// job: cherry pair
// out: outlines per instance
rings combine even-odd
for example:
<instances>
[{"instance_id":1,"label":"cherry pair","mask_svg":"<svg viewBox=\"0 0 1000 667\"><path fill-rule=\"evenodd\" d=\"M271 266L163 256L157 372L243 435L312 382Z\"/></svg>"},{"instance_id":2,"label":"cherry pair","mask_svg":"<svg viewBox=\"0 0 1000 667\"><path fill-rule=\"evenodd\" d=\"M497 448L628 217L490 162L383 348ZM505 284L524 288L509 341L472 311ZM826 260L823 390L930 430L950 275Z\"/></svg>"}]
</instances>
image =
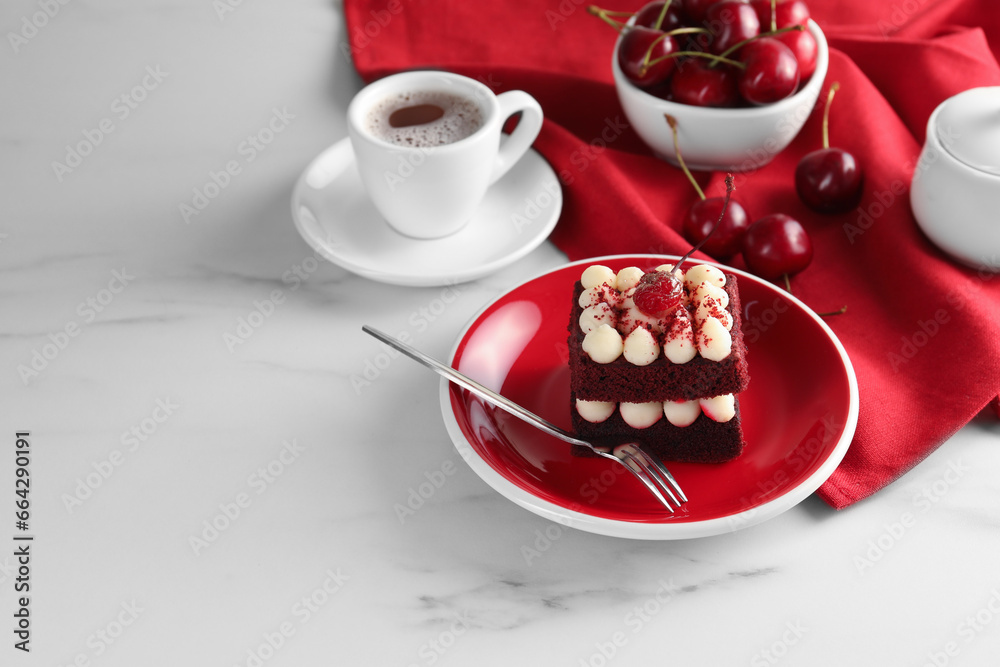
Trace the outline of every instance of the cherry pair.
<instances>
[{"instance_id":1,"label":"cherry pair","mask_svg":"<svg viewBox=\"0 0 1000 667\"><path fill-rule=\"evenodd\" d=\"M727 177L727 196L707 198L685 163L678 143L676 120L668 115L666 119L673 133L675 152L682 170L701 198L689 210L682 224L682 232L686 240L718 259L727 259L741 252L748 267L753 273L769 280L796 274L806 268L812 260L813 250L811 241L803 226L796 220L784 214L771 214L751 223L744 207L731 198L731 179Z\"/></svg>"}]
</instances>

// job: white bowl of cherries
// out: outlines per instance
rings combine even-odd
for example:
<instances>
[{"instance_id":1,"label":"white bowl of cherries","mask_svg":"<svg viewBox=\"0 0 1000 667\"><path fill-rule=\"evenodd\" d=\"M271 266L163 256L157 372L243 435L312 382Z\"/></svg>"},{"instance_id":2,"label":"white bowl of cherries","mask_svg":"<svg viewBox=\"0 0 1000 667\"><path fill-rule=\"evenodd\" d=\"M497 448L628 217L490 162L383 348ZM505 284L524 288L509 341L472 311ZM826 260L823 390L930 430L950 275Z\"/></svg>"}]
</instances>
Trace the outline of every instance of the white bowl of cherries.
<instances>
[{"instance_id":1,"label":"white bowl of cherries","mask_svg":"<svg viewBox=\"0 0 1000 667\"><path fill-rule=\"evenodd\" d=\"M590 12L620 30L611 64L619 100L632 127L657 156L678 165L671 128L665 116L674 119L687 165L697 170L752 171L767 163L794 139L813 110L827 72L829 53L824 33L810 17L805 0L654 0L634 14L590 8Z\"/></svg>"}]
</instances>

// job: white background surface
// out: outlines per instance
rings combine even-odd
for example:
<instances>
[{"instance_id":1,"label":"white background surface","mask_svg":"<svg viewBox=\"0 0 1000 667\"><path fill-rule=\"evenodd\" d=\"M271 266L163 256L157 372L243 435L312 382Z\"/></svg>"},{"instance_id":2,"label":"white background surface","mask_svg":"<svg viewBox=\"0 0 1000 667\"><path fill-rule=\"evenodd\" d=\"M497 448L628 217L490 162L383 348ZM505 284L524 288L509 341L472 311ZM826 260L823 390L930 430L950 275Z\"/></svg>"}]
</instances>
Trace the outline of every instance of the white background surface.
<instances>
[{"instance_id":1,"label":"white background surface","mask_svg":"<svg viewBox=\"0 0 1000 667\"><path fill-rule=\"evenodd\" d=\"M401 288L370 282L316 259L292 226L288 201L296 176L317 153L345 135L344 108L360 83L339 47L345 39L338 5L316 0L241 3L221 18L210 2L77 0L66 5L15 52L8 36L0 49L0 170L1 446L0 469L0 664L7 665L542 665L993 665L1000 650L1000 484L997 422L979 419L896 483L853 508L836 513L814 497L767 524L729 535L684 542L633 542L567 530L515 506L488 488L455 453L439 416L436 376L404 358L383 363L384 348L360 332L362 322L411 337L419 348L443 358L466 321L494 295L566 259L548 243L498 274L452 288ZM31 654L14 650L14 433L32 432ZM232 160L240 172L188 223L179 210ZM57 176L52 165L104 120L114 127L71 172ZM18 31L41 5L20 0L3 3L0 20L4 33ZM267 126L277 110L293 116L253 160L241 143ZM68 327L75 332L34 377L18 372ZM234 344L240 323L277 291L278 303L247 339ZM411 516L397 513L429 478L441 483ZM214 537L205 528L236 501L246 504ZM125 118L119 99L145 80L148 88Z\"/></svg>"}]
</instances>

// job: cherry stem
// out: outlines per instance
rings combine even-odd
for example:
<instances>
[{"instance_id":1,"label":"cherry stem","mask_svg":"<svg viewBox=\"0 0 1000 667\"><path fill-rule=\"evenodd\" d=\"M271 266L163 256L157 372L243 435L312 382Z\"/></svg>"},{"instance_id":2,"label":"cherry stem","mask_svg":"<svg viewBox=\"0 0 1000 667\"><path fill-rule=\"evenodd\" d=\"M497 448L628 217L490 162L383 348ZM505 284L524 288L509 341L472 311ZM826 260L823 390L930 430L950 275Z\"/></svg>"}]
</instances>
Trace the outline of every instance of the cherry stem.
<instances>
[{"instance_id":1,"label":"cherry stem","mask_svg":"<svg viewBox=\"0 0 1000 667\"><path fill-rule=\"evenodd\" d=\"M708 32L700 28L680 28L668 33L664 33L657 37L649 46L645 54L640 71L644 74L650 67L666 59L681 54L675 53L650 61L653 50L658 44L668 37L671 37L677 34L683 34L697 32Z\"/></svg>"},{"instance_id":2,"label":"cherry stem","mask_svg":"<svg viewBox=\"0 0 1000 667\"><path fill-rule=\"evenodd\" d=\"M684 34L706 34L710 31L704 28L692 27L686 27L682 28L678 28L668 32L667 35L674 36Z\"/></svg>"},{"instance_id":3,"label":"cherry stem","mask_svg":"<svg viewBox=\"0 0 1000 667\"><path fill-rule=\"evenodd\" d=\"M669 36L665 33L659 36L652 42L650 44L644 56L640 70L643 75L650 66L662 60L663 58L650 62L653 50L657 45Z\"/></svg>"},{"instance_id":4,"label":"cherry stem","mask_svg":"<svg viewBox=\"0 0 1000 667\"><path fill-rule=\"evenodd\" d=\"M777 31L776 18L776 8L777 0L771 0L771 15L770 28L772 32Z\"/></svg>"},{"instance_id":5,"label":"cherry stem","mask_svg":"<svg viewBox=\"0 0 1000 667\"><path fill-rule=\"evenodd\" d=\"M719 57L725 57L738 50L750 42L767 37L771 37L793 31L803 31L805 28L801 25L794 25L764 33L761 33L755 36L737 43L722 52Z\"/></svg>"},{"instance_id":6,"label":"cherry stem","mask_svg":"<svg viewBox=\"0 0 1000 667\"><path fill-rule=\"evenodd\" d=\"M591 4L587 9L588 13L596 16L620 33L626 24L622 22L613 20L610 16L627 16L631 17L634 13L630 12L622 12L606 10Z\"/></svg>"},{"instance_id":7,"label":"cherry stem","mask_svg":"<svg viewBox=\"0 0 1000 667\"><path fill-rule=\"evenodd\" d=\"M654 30L660 30L664 19L666 15L672 0L667 0L662 8L660 13L654 26L653 27Z\"/></svg>"},{"instance_id":8,"label":"cherry stem","mask_svg":"<svg viewBox=\"0 0 1000 667\"><path fill-rule=\"evenodd\" d=\"M847 304L835 311L816 313L819 317L827 317L840 315L846 313L847 309ZM785 285L786 290L790 295L792 292L789 275L786 273L782 275Z\"/></svg>"},{"instance_id":9,"label":"cherry stem","mask_svg":"<svg viewBox=\"0 0 1000 667\"><path fill-rule=\"evenodd\" d=\"M828 150L829 146L829 114L831 105L835 94L839 87L839 82L834 82L830 87L827 98L824 113L822 128L823 148Z\"/></svg>"},{"instance_id":10,"label":"cherry stem","mask_svg":"<svg viewBox=\"0 0 1000 667\"><path fill-rule=\"evenodd\" d=\"M671 58L688 56L691 57L702 57L713 61L713 65L717 64L721 62L728 64L742 70L747 69L744 63L721 56L698 51L677 51L651 61L645 64L645 67L649 67Z\"/></svg>"},{"instance_id":11,"label":"cherry stem","mask_svg":"<svg viewBox=\"0 0 1000 667\"><path fill-rule=\"evenodd\" d=\"M725 181L727 190L723 205L719 217L708 234L695 245L683 256L678 261L674 266L674 270L678 270L682 265L693 253L701 248L704 244L714 233L720 225L727 211L731 196L734 189L734 178L732 173L727 173Z\"/></svg>"},{"instance_id":12,"label":"cherry stem","mask_svg":"<svg viewBox=\"0 0 1000 667\"><path fill-rule=\"evenodd\" d=\"M664 115L672 131L675 154L682 170L695 189L701 200L705 200L706 196L686 165L680 150L678 139L677 120L668 114Z\"/></svg>"}]
</instances>

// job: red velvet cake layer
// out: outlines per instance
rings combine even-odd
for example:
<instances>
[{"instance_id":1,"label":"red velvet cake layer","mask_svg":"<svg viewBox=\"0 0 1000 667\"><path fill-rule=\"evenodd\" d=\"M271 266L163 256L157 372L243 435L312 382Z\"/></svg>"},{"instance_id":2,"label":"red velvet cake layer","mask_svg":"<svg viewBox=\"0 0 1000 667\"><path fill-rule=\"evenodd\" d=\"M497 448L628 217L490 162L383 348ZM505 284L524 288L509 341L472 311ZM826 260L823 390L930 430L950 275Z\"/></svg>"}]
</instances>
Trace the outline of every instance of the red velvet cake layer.
<instances>
[{"instance_id":1,"label":"red velvet cake layer","mask_svg":"<svg viewBox=\"0 0 1000 667\"><path fill-rule=\"evenodd\" d=\"M741 426L739 406L737 401L736 416L726 422L715 422L703 413L688 427L676 427L663 417L647 429L635 429L626 424L617 410L606 421L598 423L587 422L572 408L572 421L574 430L581 438L592 442L621 444L632 438L643 445L650 454L663 460L704 463L718 463L734 459L742 453L744 443ZM582 456L597 456L585 448L574 446L574 454Z\"/></svg>"}]
</instances>

